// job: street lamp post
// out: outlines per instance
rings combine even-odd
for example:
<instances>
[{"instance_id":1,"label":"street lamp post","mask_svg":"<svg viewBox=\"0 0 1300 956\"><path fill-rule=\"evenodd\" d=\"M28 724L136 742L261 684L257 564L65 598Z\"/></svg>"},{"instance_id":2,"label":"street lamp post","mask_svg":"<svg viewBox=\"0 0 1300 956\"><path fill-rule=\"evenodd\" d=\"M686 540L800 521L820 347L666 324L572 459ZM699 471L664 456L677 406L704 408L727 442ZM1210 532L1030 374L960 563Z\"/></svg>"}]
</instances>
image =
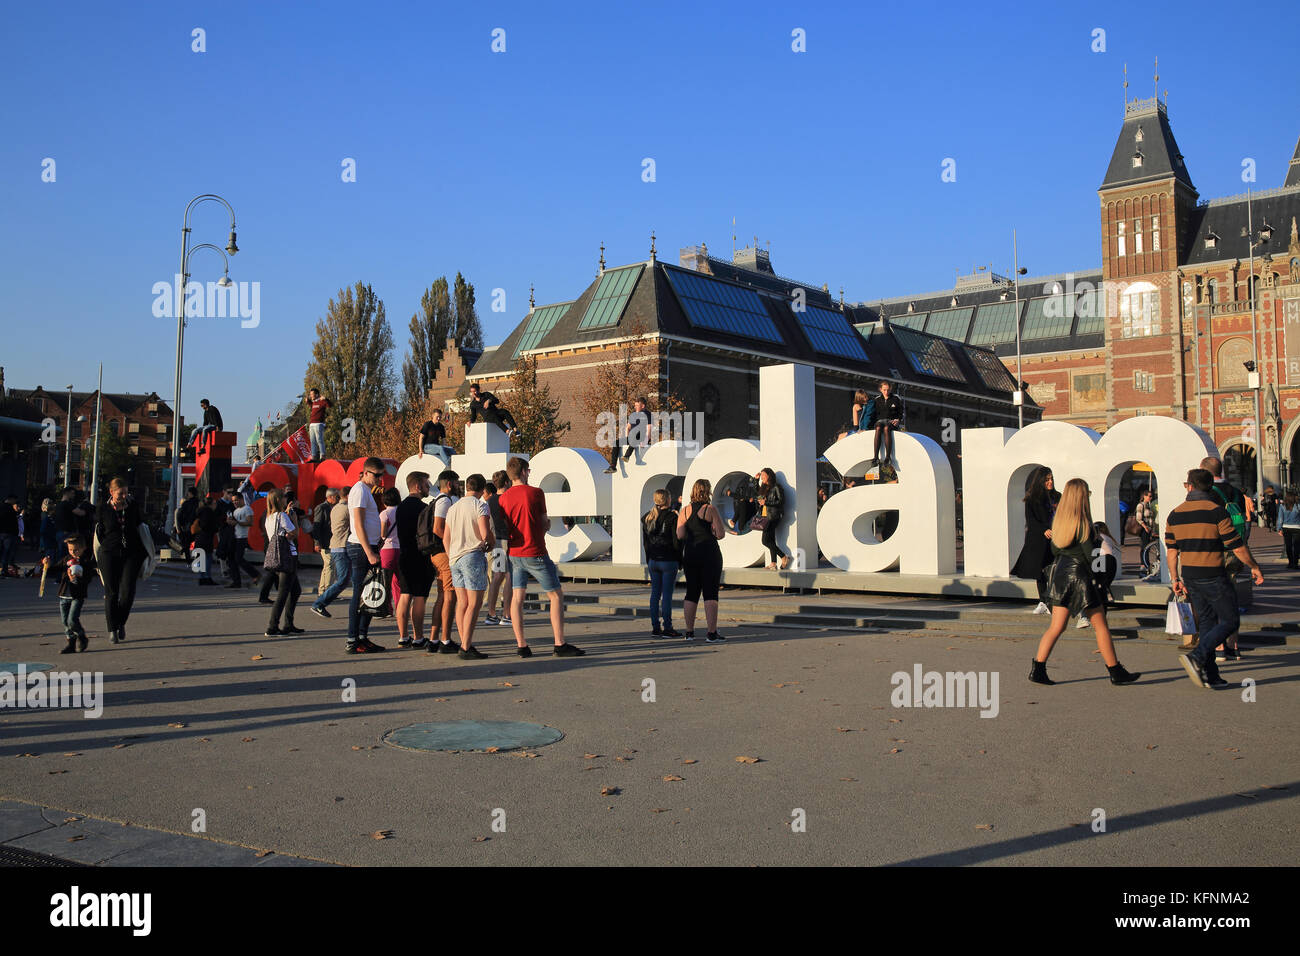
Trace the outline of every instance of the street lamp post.
<instances>
[{"instance_id":1,"label":"street lamp post","mask_svg":"<svg viewBox=\"0 0 1300 956\"><path fill-rule=\"evenodd\" d=\"M1262 443L1260 439L1263 427L1260 416L1260 389L1261 385L1255 293L1254 249L1256 245L1268 241L1261 236L1257 236L1253 226L1253 217L1251 201L1251 193L1248 188L1248 218L1247 233L1250 263L1250 274L1248 280L1248 295L1252 329L1252 359L1248 369L1248 385L1253 390L1254 412L1254 431L1256 483L1255 494L1260 494L1263 490L1262 459Z\"/></svg>"},{"instance_id":2,"label":"street lamp post","mask_svg":"<svg viewBox=\"0 0 1300 956\"><path fill-rule=\"evenodd\" d=\"M191 211L196 204L206 201L216 201L225 206L230 215L230 232L228 244L224 252L234 256L238 251L236 244L236 222L233 208L226 200L215 194L203 194L190 201L185 210L183 219L181 265L179 277L175 382L175 395L173 408L171 474L167 515L174 514L180 502L181 491L180 472L180 432L183 344L185 321L186 290L189 276L188 266L189 256L200 248L210 248L223 251L210 244L202 244L191 249L188 244L190 229L188 224ZM230 285L227 259L226 272L222 285Z\"/></svg>"},{"instance_id":3,"label":"street lamp post","mask_svg":"<svg viewBox=\"0 0 1300 956\"><path fill-rule=\"evenodd\" d=\"M73 384L66 387L68 391L68 410L67 421L68 423L65 436L65 457L64 462L63 485L65 489L69 487L70 467L71 428L72 420L72 400Z\"/></svg>"},{"instance_id":4,"label":"street lamp post","mask_svg":"<svg viewBox=\"0 0 1300 956\"><path fill-rule=\"evenodd\" d=\"M1016 355L1017 362L1015 390L1013 394L1013 401L1017 408L1018 428L1023 428L1024 384L1022 373L1021 338L1019 300L1019 276L1026 274L1027 269L1019 266L1018 259L1018 245L1016 229L1013 229L1013 280L1011 284L1014 297L1014 306L1013 323L1015 331ZM1005 285L1002 299L1005 300Z\"/></svg>"},{"instance_id":5,"label":"street lamp post","mask_svg":"<svg viewBox=\"0 0 1300 956\"><path fill-rule=\"evenodd\" d=\"M97 493L97 481L98 463L100 448L100 432L102 401L102 361L99 365L99 375L96 396L96 410L94 440L94 447L90 498L92 506L98 504Z\"/></svg>"}]
</instances>

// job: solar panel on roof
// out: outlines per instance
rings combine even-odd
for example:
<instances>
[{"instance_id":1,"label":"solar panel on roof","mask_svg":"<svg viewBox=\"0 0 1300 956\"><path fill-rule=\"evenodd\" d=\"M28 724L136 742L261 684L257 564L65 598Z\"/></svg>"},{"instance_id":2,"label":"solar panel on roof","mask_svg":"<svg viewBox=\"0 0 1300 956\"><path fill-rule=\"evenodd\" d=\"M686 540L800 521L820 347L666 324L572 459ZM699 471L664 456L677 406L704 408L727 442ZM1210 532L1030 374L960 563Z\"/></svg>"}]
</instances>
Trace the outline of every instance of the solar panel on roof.
<instances>
[{"instance_id":1,"label":"solar panel on roof","mask_svg":"<svg viewBox=\"0 0 1300 956\"><path fill-rule=\"evenodd\" d=\"M965 381L965 377L955 361L947 343L941 339L931 337L897 325L890 325L895 339L915 370L920 373L956 381Z\"/></svg>"},{"instance_id":2,"label":"solar panel on roof","mask_svg":"<svg viewBox=\"0 0 1300 956\"><path fill-rule=\"evenodd\" d=\"M643 266L638 265L607 271L598 284L594 295L578 325L579 331L594 328L610 327L617 324L632 292Z\"/></svg>"},{"instance_id":3,"label":"solar panel on roof","mask_svg":"<svg viewBox=\"0 0 1300 956\"><path fill-rule=\"evenodd\" d=\"M973 306L931 312L925 331L929 333L962 342L965 341L974 310Z\"/></svg>"},{"instance_id":4,"label":"solar panel on roof","mask_svg":"<svg viewBox=\"0 0 1300 956\"><path fill-rule=\"evenodd\" d=\"M861 338L841 313L807 305L804 310L793 312L802 330L815 350L827 354L861 360L866 358Z\"/></svg>"},{"instance_id":5,"label":"solar panel on roof","mask_svg":"<svg viewBox=\"0 0 1300 956\"><path fill-rule=\"evenodd\" d=\"M971 345L988 345L1004 343L1015 339L1016 306L1013 301L981 305L976 315L969 341Z\"/></svg>"},{"instance_id":6,"label":"solar panel on roof","mask_svg":"<svg viewBox=\"0 0 1300 956\"><path fill-rule=\"evenodd\" d=\"M1031 298L1027 304L1022 329L1022 339L1029 340L1056 337L1068 336L1073 325L1072 298L1062 295Z\"/></svg>"},{"instance_id":7,"label":"solar panel on roof","mask_svg":"<svg viewBox=\"0 0 1300 956\"><path fill-rule=\"evenodd\" d=\"M522 352L535 348L540 341L558 322L568 311L572 303L557 304L535 310L518 342L515 352L516 357Z\"/></svg>"},{"instance_id":8,"label":"solar panel on roof","mask_svg":"<svg viewBox=\"0 0 1300 956\"><path fill-rule=\"evenodd\" d=\"M784 341L756 292L693 273L668 268L665 272L691 325L749 338L756 338L776 343Z\"/></svg>"},{"instance_id":9,"label":"solar panel on roof","mask_svg":"<svg viewBox=\"0 0 1300 956\"><path fill-rule=\"evenodd\" d=\"M995 391L1010 392L1015 391L1015 380L996 356L987 352L975 349L968 349L966 353L986 386Z\"/></svg>"}]
</instances>

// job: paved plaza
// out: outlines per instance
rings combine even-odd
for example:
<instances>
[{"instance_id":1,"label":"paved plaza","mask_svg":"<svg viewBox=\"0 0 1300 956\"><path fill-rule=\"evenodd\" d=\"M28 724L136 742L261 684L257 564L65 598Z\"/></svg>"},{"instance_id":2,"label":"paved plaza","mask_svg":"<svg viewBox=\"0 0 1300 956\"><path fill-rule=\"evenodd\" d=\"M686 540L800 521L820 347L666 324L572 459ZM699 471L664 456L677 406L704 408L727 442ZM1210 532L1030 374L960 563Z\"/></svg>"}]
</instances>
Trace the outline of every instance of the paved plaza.
<instances>
[{"instance_id":1,"label":"paved plaza","mask_svg":"<svg viewBox=\"0 0 1300 956\"><path fill-rule=\"evenodd\" d=\"M1231 687L1214 693L1193 687L1177 660L1178 649L1147 625L1160 609L1126 612L1134 636L1116 642L1122 663L1144 674L1137 686L1112 687L1088 631L1068 630L1048 665L1057 687L1032 685L1025 679L1042 622L1018 604L966 602L963 613L939 625L903 599L723 591L722 645L651 639L635 586L574 586L568 637L588 651L582 659L553 659L543 613L528 612L532 660L517 659L508 627L483 627L475 637L489 661L396 650L394 624L377 622L371 636L394 650L374 657L344 657L345 604L328 623L300 610L305 636L264 638L267 614L250 591L211 590L163 573L143 585L123 646L108 644L96 586L84 617L93 639L86 654L62 656L56 599L37 599L34 581L0 582L0 660L104 672L104 708L97 720L73 710L0 709L0 845L103 865L501 864L1290 865L1295 860L1300 770L1295 721L1300 663L1294 626L1297 579L1268 556L1257 606L1269 613L1243 621L1244 661L1222 666ZM420 752L387 745L386 733L414 723L457 720L519 720L556 728L564 738L541 748L496 752ZM994 706L894 707L895 675L921 672L973 672L998 679ZM884 604L895 610L868 627L853 620ZM825 610L800 624L810 604Z\"/></svg>"}]
</instances>

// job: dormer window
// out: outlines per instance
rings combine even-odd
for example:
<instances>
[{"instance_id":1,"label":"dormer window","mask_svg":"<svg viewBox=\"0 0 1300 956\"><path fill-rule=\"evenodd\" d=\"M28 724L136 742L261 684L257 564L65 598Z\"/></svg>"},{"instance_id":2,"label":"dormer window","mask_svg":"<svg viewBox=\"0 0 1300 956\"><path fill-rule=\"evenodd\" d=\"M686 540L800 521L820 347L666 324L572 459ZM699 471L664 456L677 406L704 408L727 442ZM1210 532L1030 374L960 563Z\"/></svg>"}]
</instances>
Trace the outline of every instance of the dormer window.
<instances>
[{"instance_id":1,"label":"dormer window","mask_svg":"<svg viewBox=\"0 0 1300 956\"><path fill-rule=\"evenodd\" d=\"M1262 241L1267 242L1271 240L1272 234L1272 227L1265 220L1265 223L1259 232L1259 236Z\"/></svg>"},{"instance_id":2,"label":"dormer window","mask_svg":"<svg viewBox=\"0 0 1300 956\"><path fill-rule=\"evenodd\" d=\"M915 302L909 302L907 308L907 313L911 314L915 312Z\"/></svg>"},{"instance_id":3,"label":"dormer window","mask_svg":"<svg viewBox=\"0 0 1300 956\"><path fill-rule=\"evenodd\" d=\"M1143 156L1140 150L1135 152L1132 158L1132 167L1137 168L1143 166Z\"/></svg>"},{"instance_id":4,"label":"dormer window","mask_svg":"<svg viewBox=\"0 0 1300 956\"><path fill-rule=\"evenodd\" d=\"M1135 141L1139 143L1143 142L1144 138L1144 131L1140 125L1137 129L1135 136Z\"/></svg>"},{"instance_id":5,"label":"dormer window","mask_svg":"<svg viewBox=\"0 0 1300 956\"><path fill-rule=\"evenodd\" d=\"M953 295L950 301L950 305L955 308L958 304L958 299L956 295Z\"/></svg>"},{"instance_id":6,"label":"dormer window","mask_svg":"<svg viewBox=\"0 0 1300 956\"><path fill-rule=\"evenodd\" d=\"M1215 249L1220 238L1212 231L1205 236L1205 249Z\"/></svg>"}]
</instances>

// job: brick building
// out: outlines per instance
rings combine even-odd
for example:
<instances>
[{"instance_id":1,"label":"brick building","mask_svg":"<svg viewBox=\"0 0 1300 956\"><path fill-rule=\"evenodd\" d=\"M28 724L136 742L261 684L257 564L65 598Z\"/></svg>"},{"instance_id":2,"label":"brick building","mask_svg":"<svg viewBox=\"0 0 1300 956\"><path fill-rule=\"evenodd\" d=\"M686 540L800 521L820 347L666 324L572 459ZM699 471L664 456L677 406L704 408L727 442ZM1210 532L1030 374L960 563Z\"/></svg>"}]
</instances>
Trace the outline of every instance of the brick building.
<instances>
[{"instance_id":1,"label":"brick building","mask_svg":"<svg viewBox=\"0 0 1300 956\"><path fill-rule=\"evenodd\" d=\"M172 416L171 407L154 392L146 394L112 393L104 392L100 409L101 430L124 438L134 461L129 478L134 496L152 512L160 513L165 505L168 487L163 470L170 467ZM13 391L57 423L59 430L57 442L39 445L32 451L29 472L30 484L62 487L64 483L62 459L64 455L66 428L71 427L71 445L67 486L89 489L91 477L97 393L72 391L70 415L68 390L46 390L39 385L34 389ZM114 476L104 474L101 467L101 481Z\"/></svg>"},{"instance_id":2,"label":"brick building","mask_svg":"<svg viewBox=\"0 0 1300 956\"><path fill-rule=\"evenodd\" d=\"M1166 415L1197 423L1214 437L1233 481L1250 490L1256 488L1256 433L1262 438L1262 470L1265 483L1295 485L1294 464L1300 454L1300 165L1299 142L1282 188L1201 201L1177 144L1163 102L1151 99L1127 101L1122 126L1099 190L1101 267L1019 280L1018 292L1008 280L986 273L960 279L954 289L882 300L860 307L872 316L992 349L1015 370L1019 325L1022 377L1045 418L1066 420L1102 431L1121 419L1144 414Z\"/></svg>"},{"instance_id":3,"label":"brick building","mask_svg":"<svg viewBox=\"0 0 1300 956\"><path fill-rule=\"evenodd\" d=\"M606 269L603 252L595 279L573 299L531 309L501 344L485 351L466 376L510 405L511 373L517 355L526 354L537 358L539 379L561 403L560 416L572 423L563 443L578 447L596 447L597 421L579 400L598 365L619 361L637 335L643 335L644 391L652 398L671 394L702 419L703 434L686 436L707 443L724 437L757 438L760 367L778 362L799 362L816 368L816 422L809 422L822 449L832 443L840 426L849 421L854 390L888 379L897 386L907 405L906 430L922 433L945 445L955 469L959 469L957 430L963 427L1017 423L1013 378L991 350L884 323L833 300L828 290L775 275L766 251L746 248L729 261L710 256L705 246L684 248L676 266L658 260L652 236L648 260ZM448 380L433 384L449 406L468 389L459 373L464 358L447 352ZM1038 420L1040 410L1026 407L1027 420Z\"/></svg>"}]
</instances>

